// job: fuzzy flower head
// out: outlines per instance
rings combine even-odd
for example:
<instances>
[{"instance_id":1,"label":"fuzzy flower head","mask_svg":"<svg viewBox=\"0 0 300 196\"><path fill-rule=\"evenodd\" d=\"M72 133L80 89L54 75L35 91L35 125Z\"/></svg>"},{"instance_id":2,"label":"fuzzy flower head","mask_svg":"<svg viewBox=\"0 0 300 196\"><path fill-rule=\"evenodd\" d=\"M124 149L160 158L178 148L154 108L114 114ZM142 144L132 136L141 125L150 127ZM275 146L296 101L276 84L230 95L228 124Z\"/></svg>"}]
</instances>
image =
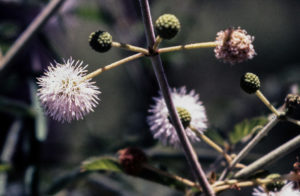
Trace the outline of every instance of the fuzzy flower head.
<instances>
[{"instance_id":1,"label":"fuzzy flower head","mask_svg":"<svg viewBox=\"0 0 300 196\"><path fill-rule=\"evenodd\" d=\"M70 58L62 64L55 62L55 65L51 64L48 69L42 77L37 78L39 87L37 95L40 99L42 104L45 109L47 114L51 116L52 118L61 122L71 122L71 120L76 119L76 120L83 119L83 116L87 114L92 111L97 104L99 100L97 96L100 92L94 84L94 82L90 82L90 79L84 81L84 77L86 74L86 69L87 65L82 67L83 61L76 61Z\"/></svg>"},{"instance_id":2,"label":"fuzzy flower head","mask_svg":"<svg viewBox=\"0 0 300 196\"><path fill-rule=\"evenodd\" d=\"M172 90L171 95L172 98L180 119L185 129L187 135L189 139L193 142L200 141L196 134L188 127L192 127L203 133L207 127L207 119L204 106L203 106L201 101L199 101L199 95L193 90L188 93L185 87L180 87L182 88ZM171 145L177 147L181 146L177 133L171 122L166 104L161 94L159 97L154 97L155 104L150 107L149 112L150 114L147 118L147 120L154 138L161 140L164 145Z\"/></svg>"},{"instance_id":3,"label":"fuzzy flower head","mask_svg":"<svg viewBox=\"0 0 300 196\"><path fill-rule=\"evenodd\" d=\"M286 184L285 184L281 189L277 191L277 190L266 192L263 187L260 186L260 187L254 189L254 192L251 194L254 196L300 196L300 191L298 190L293 189L293 184L294 183L290 182Z\"/></svg>"},{"instance_id":4,"label":"fuzzy flower head","mask_svg":"<svg viewBox=\"0 0 300 196\"><path fill-rule=\"evenodd\" d=\"M251 59L256 55L253 44L252 43L254 40L254 36L252 36L248 35L246 31L238 27L237 29L231 28L229 28L223 31L218 32L216 37L217 45L215 49L214 48L215 55L217 59L222 59L224 63L228 63L233 64L242 62L246 60Z\"/></svg>"}]
</instances>

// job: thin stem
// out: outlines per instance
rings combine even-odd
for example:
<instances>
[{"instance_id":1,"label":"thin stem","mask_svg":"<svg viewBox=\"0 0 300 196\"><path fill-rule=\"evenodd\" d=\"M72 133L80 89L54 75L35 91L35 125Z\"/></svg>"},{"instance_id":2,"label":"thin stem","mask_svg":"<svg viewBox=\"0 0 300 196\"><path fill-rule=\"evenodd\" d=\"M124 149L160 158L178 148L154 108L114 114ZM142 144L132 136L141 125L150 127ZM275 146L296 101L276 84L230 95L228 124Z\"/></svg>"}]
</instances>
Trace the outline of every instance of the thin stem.
<instances>
[{"instance_id":1,"label":"thin stem","mask_svg":"<svg viewBox=\"0 0 300 196\"><path fill-rule=\"evenodd\" d=\"M274 179L270 178L266 179L258 179L260 178L249 181L239 181L235 179L231 180L228 180L220 182L219 181L213 185L214 190L216 193L224 190L232 188L233 186L240 187L244 187L260 185L265 184L272 182L274 182Z\"/></svg>"},{"instance_id":2,"label":"thin stem","mask_svg":"<svg viewBox=\"0 0 300 196\"><path fill-rule=\"evenodd\" d=\"M208 48L215 47L217 46L217 42L203 42L201 43L197 43L181 45L169 47L158 49L158 53L163 53L176 51L185 50L189 50L203 48Z\"/></svg>"},{"instance_id":3,"label":"thin stem","mask_svg":"<svg viewBox=\"0 0 300 196\"><path fill-rule=\"evenodd\" d=\"M280 114L275 108L267 99L261 92L260 90L257 90L255 93L260 100L276 115L278 118L280 115Z\"/></svg>"},{"instance_id":4,"label":"thin stem","mask_svg":"<svg viewBox=\"0 0 300 196\"><path fill-rule=\"evenodd\" d=\"M279 121L280 120L276 117L273 117L260 131L249 143L245 146L233 160L229 166L223 171L219 179L219 181L221 181L225 179L229 172L233 169L235 165L241 161L252 149L263 137L267 135L267 134Z\"/></svg>"},{"instance_id":5,"label":"thin stem","mask_svg":"<svg viewBox=\"0 0 300 196\"><path fill-rule=\"evenodd\" d=\"M172 174L169 173L153 167L152 166L147 164L143 164L143 167L147 169L155 172L159 174L176 180L181 182L182 183L188 185L186 186L197 187L197 184L194 182L179 176Z\"/></svg>"},{"instance_id":6,"label":"thin stem","mask_svg":"<svg viewBox=\"0 0 300 196\"><path fill-rule=\"evenodd\" d=\"M116 42L112 42L112 46L115 47L124 49L135 52L142 53L145 55L149 55L149 53L147 49L136 46L135 46L128 44Z\"/></svg>"},{"instance_id":7,"label":"thin stem","mask_svg":"<svg viewBox=\"0 0 300 196\"><path fill-rule=\"evenodd\" d=\"M151 56L152 63L155 73L156 77L158 81L162 94L164 98L172 121L179 138L187 159L197 180L200 184L202 188L204 193L209 196L213 196L215 195L209 183L201 166L190 142L187 137L177 113L172 100L168 83L162 64L159 54ZM149 4L148 0L139 0L140 4L142 13L145 30L147 40L148 44L148 48L152 48L155 42L155 38Z\"/></svg>"},{"instance_id":8,"label":"thin stem","mask_svg":"<svg viewBox=\"0 0 300 196\"><path fill-rule=\"evenodd\" d=\"M287 142L282 145L259 159L252 163L250 165L236 173L234 176L236 178L241 178L245 177L259 169L270 163L279 159L290 152L300 147L300 135L299 135Z\"/></svg>"},{"instance_id":9,"label":"thin stem","mask_svg":"<svg viewBox=\"0 0 300 196\"><path fill-rule=\"evenodd\" d=\"M295 119L289 117L285 117L287 121L288 121L299 126L300 126L300 121L299 120L295 120Z\"/></svg>"},{"instance_id":10,"label":"thin stem","mask_svg":"<svg viewBox=\"0 0 300 196\"><path fill-rule=\"evenodd\" d=\"M11 63L15 56L17 56L19 53L40 28L45 24L54 13L58 10L65 0L52 0L41 12L27 28L14 43L7 52L0 62L0 72L6 66Z\"/></svg>"},{"instance_id":11,"label":"thin stem","mask_svg":"<svg viewBox=\"0 0 300 196\"><path fill-rule=\"evenodd\" d=\"M137 53L137 54L132 55L128 57L122 59L106 66L102 68L100 68L89 74L85 76L83 80L87 80L99 75L100 74L103 72L111 69L121 65L123 64L139 58L144 56L145 55L141 53Z\"/></svg>"},{"instance_id":12,"label":"thin stem","mask_svg":"<svg viewBox=\"0 0 300 196\"><path fill-rule=\"evenodd\" d=\"M157 36L155 42L153 46L153 50L156 51L159 45L163 39L159 36Z\"/></svg>"},{"instance_id":13,"label":"thin stem","mask_svg":"<svg viewBox=\"0 0 300 196\"><path fill-rule=\"evenodd\" d=\"M218 152L224 156L228 163L231 163L232 159L231 158L222 148L209 138L203 134L198 131L198 130L193 127L190 126L190 129L200 138L210 146L216 150Z\"/></svg>"}]
</instances>

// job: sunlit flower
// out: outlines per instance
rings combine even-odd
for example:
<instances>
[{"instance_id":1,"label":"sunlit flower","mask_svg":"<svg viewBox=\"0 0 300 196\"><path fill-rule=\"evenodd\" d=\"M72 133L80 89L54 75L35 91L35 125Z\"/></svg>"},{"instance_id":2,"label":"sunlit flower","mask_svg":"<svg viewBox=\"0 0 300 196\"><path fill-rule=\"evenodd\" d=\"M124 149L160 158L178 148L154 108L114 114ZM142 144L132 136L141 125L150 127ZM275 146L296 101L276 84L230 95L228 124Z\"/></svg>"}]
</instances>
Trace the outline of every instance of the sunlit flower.
<instances>
[{"instance_id":1,"label":"sunlit flower","mask_svg":"<svg viewBox=\"0 0 300 196\"><path fill-rule=\"evenodd\" d=\"M252 43L254 40L254 36L252 36L248 35L246 31L238 27L237 29L231 28L229 28L223 31L218 32L216 40L217 44L218 44L214 50L216 58L224 60L223 61L223 62L233 64L242 62L246 60L251 59L256 55L253 44Z\"/></svg>"},{"instance_id":2,"label":"sunlit flower","mask_svg":"<svg viewBox=\"0 0 300 196\"><path fill-rule=\"evenodd\" d=\"M203 133L207 127L207 119L204 106L203 106L201 101L199 101L199 95L193 90L188 93L185 87L180 87L182 88L172 90L171 95L175 106L179 114L180 119L185 129L187 135L189 139L193 142L200 141L194 132L189 128L190 126L196 129L200 132ZM149 126L154 138L161 140L164 145L171 145L176 147L180 147L180 142L176 131L171 122L166 104L161 94L159 97L154 97L155 103L149 110L150 114L147 119Z\"/></svg>"},{"instance_id":3,"label":"sunlit flower","mask_svg":"<svg viewBox=\"0 0 300 196\"><path fill-rule=\"evenodd\" d=\"M87 65L82 68L83 61L76 61L70 58L62 64L55 62L55 65L50 65L45 73L41 78L37 78L39 87L38 92L38 96L48 115L49 115L54 119L63 122L67 121L83 119L83 116L92 111L97 104L99 100L97 96L100 92L98 89L90 79L84 81L84 77L86 74L86 69Z\"/></svg>"},{"instance_id":4,"label":"sunlit flower","mask_svg":"<svg viewBox=\"0 0 300 196\"><path fill-rule=\"evenodd\" d=\"M272 191L266 192L261 186L257 188L255 188L253 193L251 194L254 196L300 196L300 191L298 190L293 189L293 184L294 183L290 182L286 184L279 190L277 191Z\"/></svg>"}]
</instances>

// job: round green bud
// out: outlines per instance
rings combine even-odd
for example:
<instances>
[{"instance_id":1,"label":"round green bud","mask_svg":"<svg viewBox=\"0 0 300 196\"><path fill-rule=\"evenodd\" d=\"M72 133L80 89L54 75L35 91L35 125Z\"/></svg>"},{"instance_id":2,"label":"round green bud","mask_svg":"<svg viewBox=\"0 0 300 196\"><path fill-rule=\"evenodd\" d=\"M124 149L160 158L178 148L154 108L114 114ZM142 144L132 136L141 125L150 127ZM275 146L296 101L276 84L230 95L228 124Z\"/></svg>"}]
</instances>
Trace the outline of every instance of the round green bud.
<instances>
[{"instance_id":1,"label":"round green bud","mask_svg":"<svg viewBox=\"0 0 300 196\"><path fill-rule=\"evenodd\" d=\"M111 47L112 41L112 37L108 32L102 31L98 31L91 33L89 37L89 43L90 45L95 51L100 52L104 52L108 51Z\"/></svg>"},{"instance_id":2,"label":"round green bud","mask_svg":"<svg viewBox=\"0 0 300 196\"><path fill-rule=\"evenodd\" d=\"M155 28L157 35L164 39L170 39L172 38L179 32L180 28L180 23L176 16L175 16L171 14L163 14L156 20L155 24Z\"/></svg>"},{"instance_id":3,"label":"round green bud","mask_svg":"<svg viewBox=\"0 0 300 196\"><path fill-rule=\"evenodd\" d=\"M282 180L280 175L278 174L271 174L267 176L268 179L272 179L272 182L266 184L266 189L269 191L277 192L277 191L281 190L281 189L285 184L286 183Z\"/></svg>"},{"instance_id":4,"label":"round green bud","mask_svg":"<svg viewBox=\"0 0 300 196\"><path fill-rule=\"evenodd\" d=\"M179 116L179 118L185 130L190 124L191 120L191 116L189 112L190 111L188 111L185 109L181 107L176 107L177 112ZM171 123L172 123L171 118L170 120L170 115L168 118Z\"/></svg>"},{"instance_id":5,"label":"round green bud","mask_svg":"<svg viewBox=\"0 0 300 196\"><path fill-rule=\"evenodd\" d=\"M248 72L246 73L241 77L240 84L241 88L246 92L250 94L254 93L258 90L260 89L260 81L257 75Z\"/></svg>"}]
</instances>

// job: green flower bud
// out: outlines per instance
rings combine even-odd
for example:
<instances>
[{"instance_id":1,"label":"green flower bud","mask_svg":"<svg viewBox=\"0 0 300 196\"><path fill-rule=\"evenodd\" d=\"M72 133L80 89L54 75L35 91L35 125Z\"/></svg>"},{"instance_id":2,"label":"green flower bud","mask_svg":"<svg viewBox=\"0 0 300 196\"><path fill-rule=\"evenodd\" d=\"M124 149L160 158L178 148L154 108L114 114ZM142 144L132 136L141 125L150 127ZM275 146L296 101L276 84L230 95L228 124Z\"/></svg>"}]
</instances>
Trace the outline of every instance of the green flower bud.
<instances>
[{"instance_id":1,"label":"green flower bud","mask_svg":"<svg viewBox=\"0 0 300 196\"><path fill-rule=\"evenodd\" d=\"M258 90L260 89L260 81L258 77L258 76L252 73L247 72L247 73L242 76L240 81L240 85L242 89L246 92L250 94L254 93Z\"/></svg>"},{"instance_id":2,"label":"green flower bud","mask_svg":"<svg viewBox=\"0 0 300 196\"><path fill-rule=\"evenodd\" d=\"M188 110L185 109L181 107L176 107L177 112L179 116L179 118L185 130L190 124L191 120L191 116ZM172 123L171 118L170 120L170 115L168 118L171 123Z\"/></svg>"},{"instance_id":3,"label":"green flower bud","mask_svg":"<svg viewBox=\"0 0 300 196\"><path fill-rule=\"evenodd\" d=\"M176 16L175 16L171 14L164 14L158 18L155 23L155 28L156 32L161 38L166 39L170 39L174 37L178 32L180 29L180 23Z\"/></svg>"},{"instance_id":4,"label":"green flower bud","mask_svg":"<svg viewBox=\"0 0 300 196\"><path fill-rule=\"evenodd\" d=\"M98 31L91 33L89 37L89 43L90 45L95 51L100 52L104 52L108 51L111 47L112 41L112 37L108 32L102 31Z\"/></svg>"},{"instance_id":5,"label":"green flower bud","mask_svg":"<svg viewBox=\"0 0 300 196\"><path fill-rule=\"evenodd\" d=\"M269 191L277 192L277 191L281 190L281 189L285 184L286 183L282 180L280 175L278 174L271 174L267 176L268 179L272 179L272 182L266 184L266 189Z\"/></svg>"}]
</instances>

